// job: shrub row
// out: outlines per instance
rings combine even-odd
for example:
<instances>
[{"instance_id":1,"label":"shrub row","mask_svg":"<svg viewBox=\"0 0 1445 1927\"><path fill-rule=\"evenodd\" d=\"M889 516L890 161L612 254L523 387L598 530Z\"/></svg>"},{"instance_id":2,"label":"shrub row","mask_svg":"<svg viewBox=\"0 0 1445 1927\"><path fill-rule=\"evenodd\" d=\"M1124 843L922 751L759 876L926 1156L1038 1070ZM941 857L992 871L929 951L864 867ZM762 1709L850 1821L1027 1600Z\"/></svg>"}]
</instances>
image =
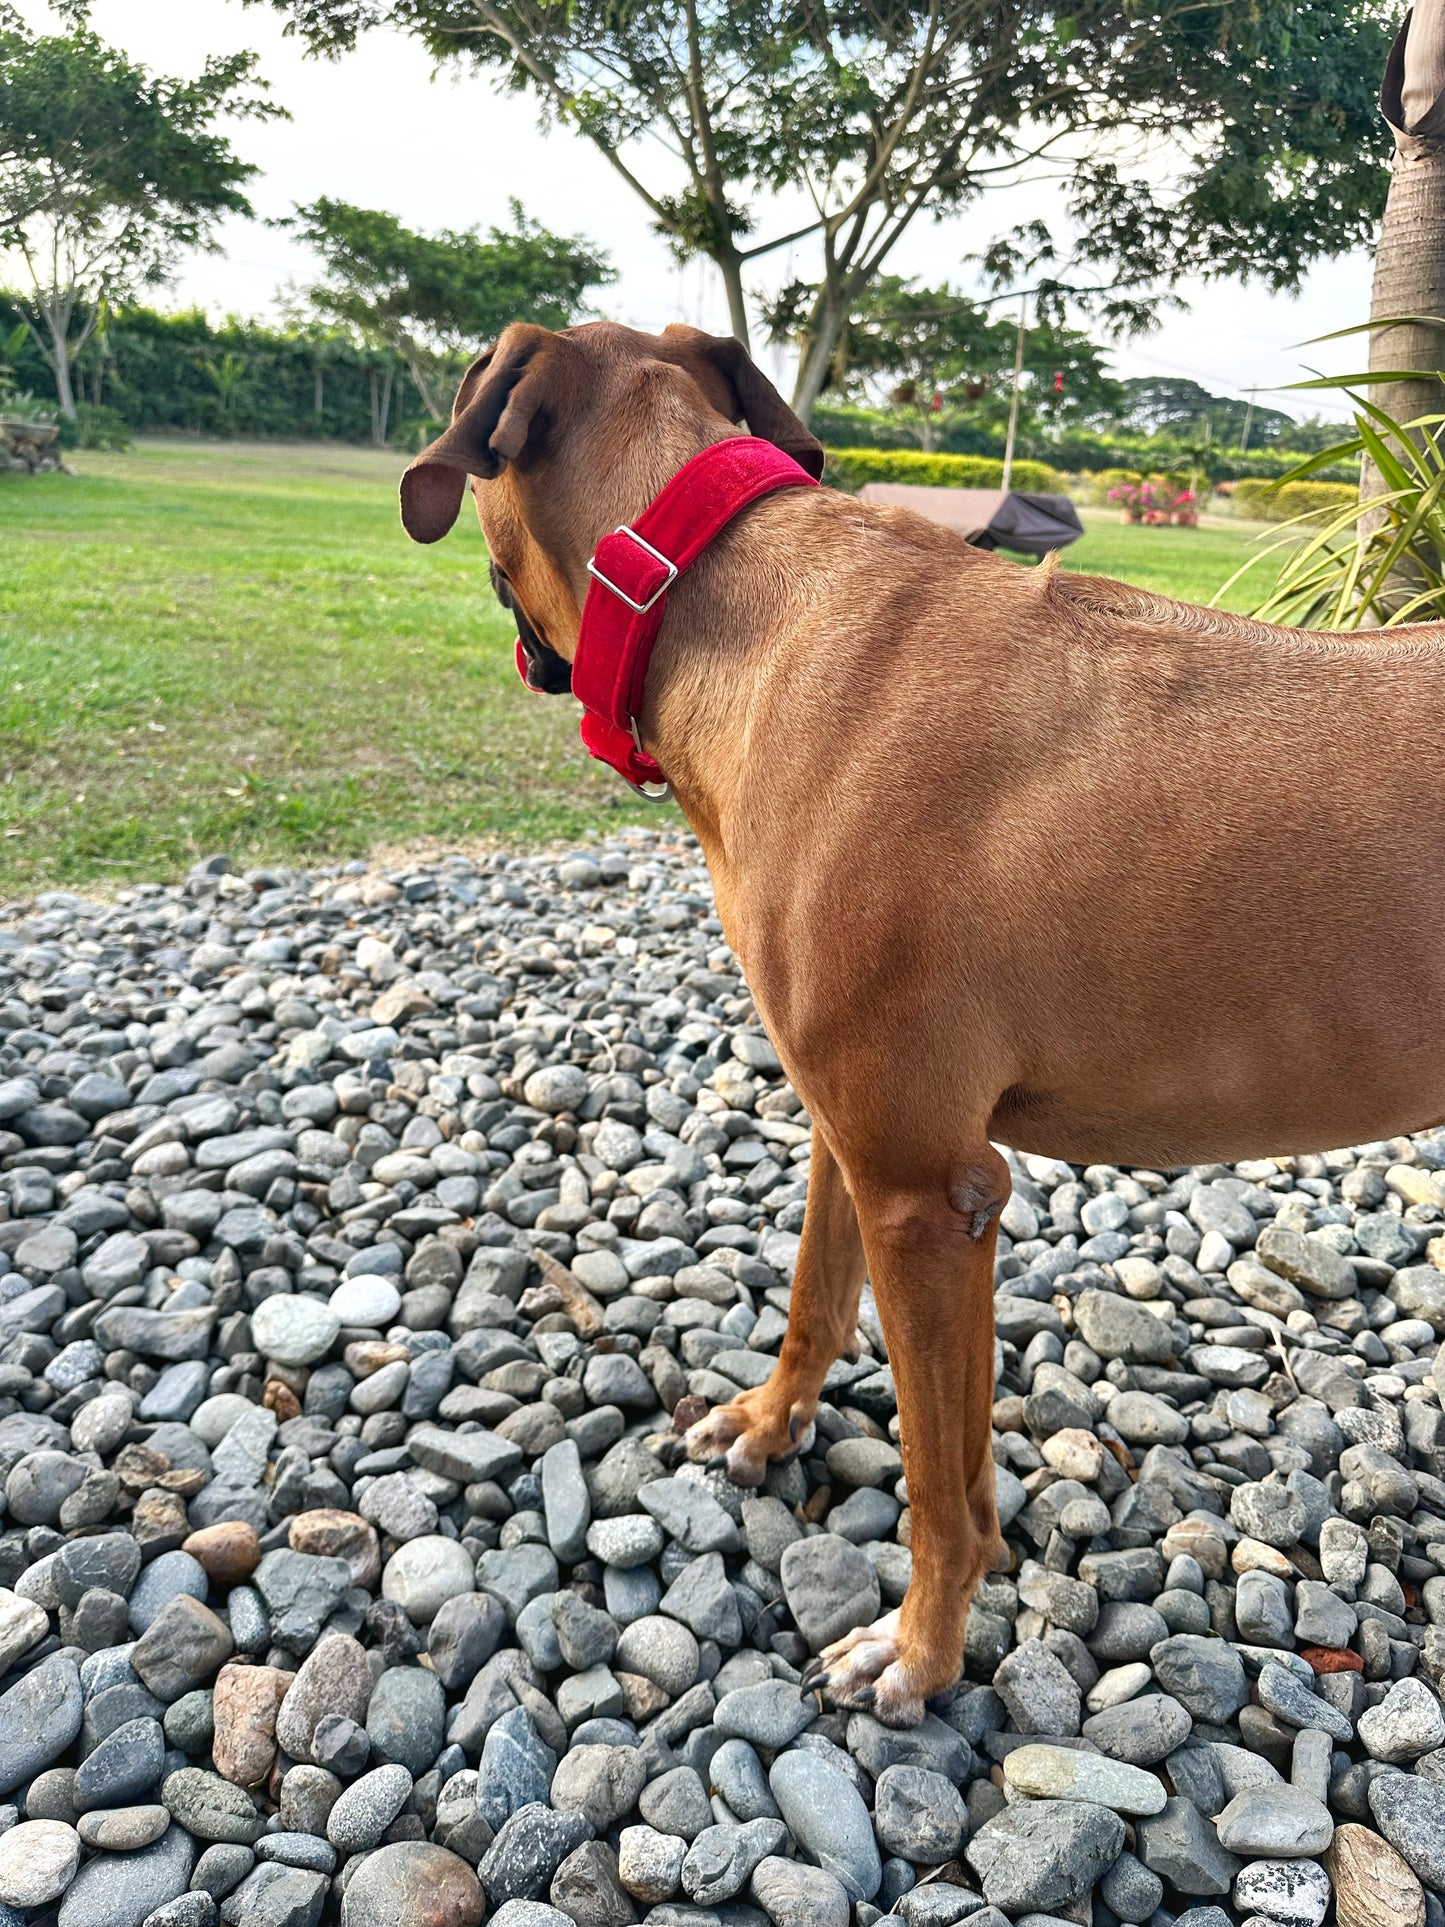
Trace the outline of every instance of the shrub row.
<instances>
[{"instance_id":1,"label":"shrub row","mask_svg":"<svg viewBox=\"0 0 1445 1927\"><path fill-rule=\"evenodd\" d=\"M823 480L829 485L855 493L869 482L964 488L999 488L1002 484L1002 461L986 456L923 452L909 449L829 448ZM1027 492L1062 493L1064 481L1057 471L1038 461L1016 460L1013 466L1012 486Z\"/></svg>"},{"instance_id":2,"label":"shrub row","mask_svg":"<svg viewBox=\"0 0 1445 1927\"><path fill-rule=\"evenodd\" d=\"M140 305L114 311L103 334L92 335L76 361L76 387L81 403L110 412L92 418L133 432L291 439L323 437L363 443L371 439L385 399L388 437L412 445L426 432L415 386L394 358L339 337L230 318L217 325L198 309L170 314ZM15 385L54 411L54 379L33 336L12 357ZM0 337L22 319L11 298L0 291ZM458 378L463 362L458 358L451 377Z\"/></svg>"},{"instance_id":3,"label":"shrub row","mask_svg":"<svg viewBox=\"0 0 1445 1927\"><path fill-rule=\"evenodd\" d=\"M1276 485L1260 479L1243 479L1233 485L1230 496L1237 511L1255 520L1284 522L1310 512L1341 508L1358 499L1358 487L1342 482L1307 480Z\"/></svg>"},{"instance_id":4,"label":"shrub row","mask_svg":"<svg viewBox=\"0 0 1445 1927\"><path fill-rule=\"evenodd\" d=\"M1187 472L1199 462L1199 450L1163 432L1148 436L1116 426L1094 432L1074 426L1044 437L1026 415L1020 426L1019 448L1061 472L1075 474L1122 468L1134 473ZM823 402L814 411L812 427L826 446L850 449L917 449L908 426L885 411ZM1215 479L1261 478L1275 480L1303 460L1303 451L1257 447L1245 453L1216 446L1209 451L1208 470ZM943 452L999 458L1002 452L1002 429L966 413L941 429L940 447ZM1322 471L1330 480L1349 481L1357 474L1357 463L1347 462Z\"/></svg>"}]
</instances>

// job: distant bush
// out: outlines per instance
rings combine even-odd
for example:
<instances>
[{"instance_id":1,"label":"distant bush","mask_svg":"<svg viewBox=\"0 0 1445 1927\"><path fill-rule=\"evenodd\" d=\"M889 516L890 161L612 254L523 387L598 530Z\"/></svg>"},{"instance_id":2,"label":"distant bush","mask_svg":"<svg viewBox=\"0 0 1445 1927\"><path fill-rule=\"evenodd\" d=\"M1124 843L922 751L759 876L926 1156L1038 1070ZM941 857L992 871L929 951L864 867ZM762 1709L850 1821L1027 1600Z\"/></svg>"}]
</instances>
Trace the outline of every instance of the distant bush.
<instances>
[{"instance_id":1,"label":"distant bush","mask_svg":"<svg viewBox=\"0 0 1445 1927\"><path fill-rule=\"evenodd\" d=\"M1113 490L1142 482L1145 478L1142 471L1123 467L1111 467L1081 474L1074 478L1070 490L1076 500L1097 506L1106 504Z\"/></svg>"},{"instance_id":2,"label":"distant bush","mask_svg":"<svg viewBox=\"0 0 1445 1927\"><path fill-rule=\"evenodd\" d=\"M1358 487L1347 483L1313 480L1290 482L1277 486L1265 480L1250 478L1236 482L1229 493L1237 512L1254 520L1283 522L1313 511L1338 509L1357 499Z\"/></svg>"},{"instance_id":3,"label":"distant bush","mask_svg":"<svg viewBox=\"0 0 1445 1927\"><path fill-rule=\"evenodd\" d=\"M66 447L99 450L123 451L133 445L131 431L122 415L115 409L103 404L82 401L77 404L76 421L60 420L60 443Z\"/></svg>"},{"instance_id":4,"label":"distant bush","mask_svg":"<svg viewBox=\"0 0 1445 1927\"><path fill-rule=\"evenodd\" d=\"M299 329L230 317L218 325L198 310L170 313L139 305L112 310L104 331L93 334L76 360L77 390L87 398L79 407L81 421L98 407L108 425L93 432L110 434L116 417L130 432L280 438L337 438L363 444L417 415L419 403L411 377L390 355L321 329ZM53 398L53 378L32 334L9 356L16 385ZM0 289L0 340L22 318L13 298ZM459 380L465 358L453 357L449 373ZM74 425L62 437L76 446Z\"/></svg>"},{"instance_id":5,"label":"distant bush","mask_svg":"<svg viewBox=\"0 0 1445 1927\"><path fill-rule=\"evenodd\" d=\"M1002 461L991 457L924 452L906 449L830 448L826 451L825 484L855 493L868 482L963 488L997 488L1002 486ZM1063 491L1064 481L1057 471L1037 461L1019 460L1013 464L1013 487L1028 492L1054 493Z\"/></svg>"},{"instance_id":6,"label":"distant bush","mask_svg":"<svg viewBox=\"0 0 1445 1927\"><path fill-rule=\"evenodd\" d=\"M41 400L31 392L10 387L0 392L0 419L30 424L50 424L56 420L57 410L54 403Z\"/></svg>"},{"instance_id":7,"label":"distant bush","mask_svg":"<svg viewBox=\"0 0 1445 1927\"><path fill-rule=\"evenodd\" d=\"M906 425L880 411L821 402L815 407L810 424L813 433L828 446L844 448L904 449L917 452L917 443Z\"/></svg>"}]
</instances>

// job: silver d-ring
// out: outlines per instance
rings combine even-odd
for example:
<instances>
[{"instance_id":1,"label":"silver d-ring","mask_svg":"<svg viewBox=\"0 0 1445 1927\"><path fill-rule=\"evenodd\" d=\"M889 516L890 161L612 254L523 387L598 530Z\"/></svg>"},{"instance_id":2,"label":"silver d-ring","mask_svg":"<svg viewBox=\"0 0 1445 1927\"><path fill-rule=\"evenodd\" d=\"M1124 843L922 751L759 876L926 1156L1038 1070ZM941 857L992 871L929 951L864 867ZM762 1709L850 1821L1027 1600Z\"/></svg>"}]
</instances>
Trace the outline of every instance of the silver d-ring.
<instances>
[{"instance_id":1,"label":"silver d-ring","mask_svg":"<svg viewBox=\"0 0 1445 1927\"><path fill-rule=\"evenodd\" d=\"M673 791L670 782L664 781L658 786L652 787L634 782L629 778L623 777L630 787L641 797L651 803L660 804L673 800Z\"/></svg>"},{"instance_id":2,"label":"silver d-ring","mask_svg":"<svg viewBox=\"0 0 1445 1927\"><path fill-rule=\"evenodd\" d=\"M673 793L670 783L665 780L658 786L652 788L639 784L624 776L624 780L645 800L654 803L664 803L672 799ZM647 753L643 745L640 733L640 722L634 715L631 720L631 731L634 744L640 757L646 757Z\"/></svg>"}]
</instances>

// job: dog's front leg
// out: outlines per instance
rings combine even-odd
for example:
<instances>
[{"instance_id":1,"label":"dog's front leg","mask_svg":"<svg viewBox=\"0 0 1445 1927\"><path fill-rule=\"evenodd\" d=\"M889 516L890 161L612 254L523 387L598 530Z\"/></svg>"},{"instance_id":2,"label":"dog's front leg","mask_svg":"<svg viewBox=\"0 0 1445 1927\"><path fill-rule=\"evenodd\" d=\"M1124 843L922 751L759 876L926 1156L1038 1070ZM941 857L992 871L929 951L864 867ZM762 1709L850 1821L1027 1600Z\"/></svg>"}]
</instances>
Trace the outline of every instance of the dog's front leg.
<instances>
[{"instance_id":1,"label":"dog's front leg","mask_svg":"<svg viewBox=\"0 0 1445 1927\"><path fill-rule=\"evenodd\" d=\"M912 1725L921 1720L928 1697L949 1687L959 1676L970 1596L977 1579L991 1566L998 1546L991 1440L993 1373L993 1271L998 1215L1008 1195L1009 1177L1003 1161L986 1142L944 1182L925 1191L878 1189L856 1175L854 1185L865 1250L896 1384L903 1456L911 1518L912 1579L901 1609L829 1645L804 1675L806 1686L825 1688L836 1704L866 1708L891 1725Z\"/></svg>"},{"instance_id":2,"label":"dog's front leg","mask_svg":"<svg viewBox=\"0 0 1445 1927\"><path fill-rule=\"evenodd\" d=\"M819 1128L814 1125L806 1213L791 1296L788 1326L775 1369L766 1383L715 1409L687 1431L688 1456L706 1462L722 1462L736 1484L755 1487L763 1483L768 1465L790 1458L811 1443L813 1421L827 1369L853 1339L865 1268L856 1212L838 1165Z\"/></svg>"}]
</instances>

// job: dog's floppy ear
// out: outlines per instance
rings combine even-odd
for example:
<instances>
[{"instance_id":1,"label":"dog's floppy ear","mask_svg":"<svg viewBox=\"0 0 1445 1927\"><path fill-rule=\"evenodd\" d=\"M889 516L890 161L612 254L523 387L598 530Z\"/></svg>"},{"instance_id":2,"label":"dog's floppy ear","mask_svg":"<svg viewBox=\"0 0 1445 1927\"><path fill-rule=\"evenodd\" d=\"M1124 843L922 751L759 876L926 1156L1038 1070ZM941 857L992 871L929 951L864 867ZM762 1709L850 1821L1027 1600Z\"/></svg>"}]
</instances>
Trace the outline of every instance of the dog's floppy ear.
<instances>
[{"instance_id":1,"label":"dog's floppy ear","mask_svg":"<svg viewBox=\"0 0 1445 1927\"><path fill-rule=\"evenodd\" d=\"M690 336L689 347L703 358L731 389L736 402L733 419L744 418L751 433L781 448L815 479L821 476L826 455L821 443L814 437L754 363L737 337L710 336L695 330L672 327L665 332Z\"/></svg>"},{"instance_id":2,"label":"dog's floppy ear","mask_svg":"<svg viewBox=\"0 0 1445 1927\"><path fill-rule=\"evenodd\" d=\"M494 479L504 463L522 453L543 393L545 352L556 338L539 325L511 328L498 344L471 364L458 390L450 426L406 469L400 485L401 515L406 532L419 543L434 543L450 531L459 511L468 476Z\"/></svg>"}]
</instances>

